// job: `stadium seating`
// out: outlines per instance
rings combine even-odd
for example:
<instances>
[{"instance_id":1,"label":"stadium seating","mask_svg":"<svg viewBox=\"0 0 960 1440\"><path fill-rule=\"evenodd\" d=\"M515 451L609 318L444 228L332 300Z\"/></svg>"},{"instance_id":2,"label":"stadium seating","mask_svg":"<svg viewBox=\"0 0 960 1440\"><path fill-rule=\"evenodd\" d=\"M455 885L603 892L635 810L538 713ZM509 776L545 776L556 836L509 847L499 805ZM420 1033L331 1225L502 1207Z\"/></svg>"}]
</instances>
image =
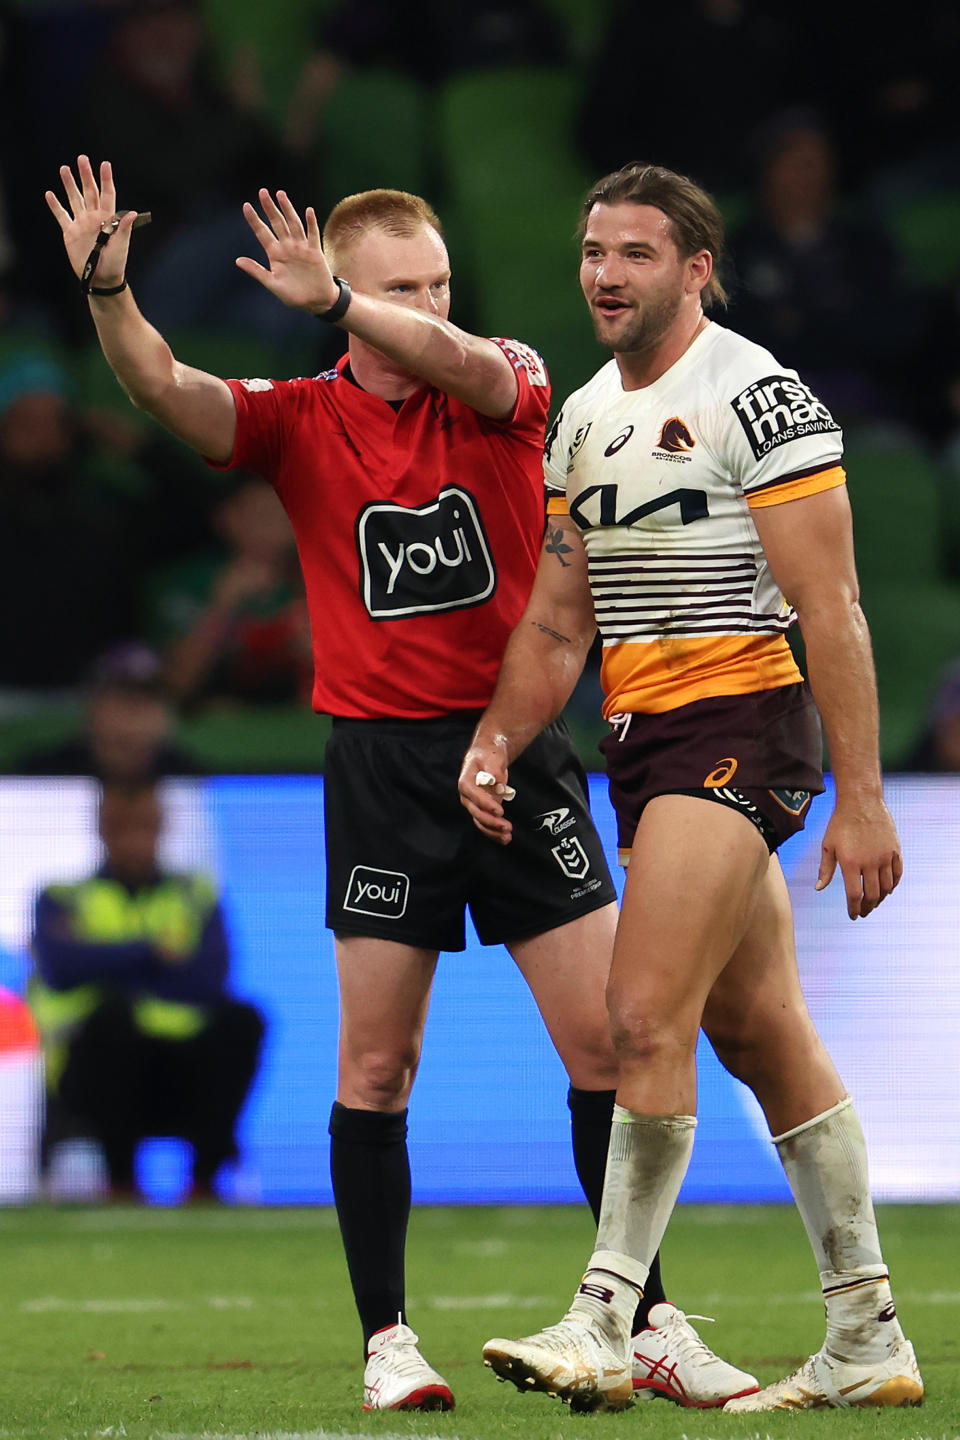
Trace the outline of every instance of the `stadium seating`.
<instances>
[{"instance_id":1,"label":"stadium seating","mask_svg":"<svg viewBox=\"0 0 960 1440\"><path fill-rule=\"evenodd\" d=\"M845 462L848 471L863 606L871 629L877 668L882 722L882 743L885 762L890 767L906 752L920 728L941 668L960 654L960 586L945 578L941 489L937 467L924 450L900 436L885 445L855 438L847 446Z\"/></svg>"},{"instance_id":2,"label":"stadium seating","mask_svg":"<svg viewBox=\"0 0 960 1440\"><path fill-rule=\"evenodd\" d=\"M594 0L589 4L584 4L582 0L545 0L545 8L554 14L566 36L571 56L575 64L580 64L593 58L600 46L613 8L613 0Z\"/></svg>"},{"instance_id":3,"label":"stadium seating","mask_svg":"<svg viewBox=\"0 0 960 1440\"><path fill-rule=\"evenodd\" d=\"M519 67L508 70L470 73L452 78L439 97L438 136L458 241L457 260L471 266L477 297L476 327L485 333L514 335L542 350L551 371L556 397L561 398L589 377L601 356L591 343L589 322L577 283L577 250L574 235L580 204L589 180L577 162L571 138L579 97L579 83L570 72L552 68Z\"/></svg>"},{"instance_id":4,"label":"stadium seating","mask_svg":"<svg viewBox=\"0 0 960 1440\"><path fill-rule=\"evenodd\" d=\"M859 573L863 581L928 582L941 574L940 535L940 488L936 466L924 451L905 437L896 436L887 443L873 443L853 437L847 440L845 458L854 521Z\"/></svg>"},{"instance_id":5,"label":"stadium seating","mask_svg":"<svg viewBox=\"0 0 960 1440\"><path fill-rule=\"evenodd\" d=\"M425 161L428 129L427 96L421 84L398 71L365 68L345 74L324 108L321 124L323 205L318 207L321 218L340 197L369 188L387 187L407 190L418 194L430 192Z\"/></svg>"},{"instance_id":6,"label":"stadium seating","mask_svg":"<svg viewBox=\"0 0 960 1440\"><path fill-rule=\"evenodd\" d=\"M886 213L887 224L904 259L908 273L917 284L924 287L949 283L960 276L960 194L952 192L922 194L905 198L891 204Z\"/></svg>"}]
</instances>

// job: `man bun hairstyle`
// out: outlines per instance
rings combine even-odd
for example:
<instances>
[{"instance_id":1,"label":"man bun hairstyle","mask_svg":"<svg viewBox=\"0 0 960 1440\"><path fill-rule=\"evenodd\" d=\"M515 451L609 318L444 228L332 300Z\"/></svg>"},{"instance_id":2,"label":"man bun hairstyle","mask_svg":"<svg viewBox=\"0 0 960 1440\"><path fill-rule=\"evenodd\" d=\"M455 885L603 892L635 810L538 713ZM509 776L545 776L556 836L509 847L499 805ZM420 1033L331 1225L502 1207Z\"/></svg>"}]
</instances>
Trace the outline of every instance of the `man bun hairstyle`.
<instances>
[{"instance_id":1,"label":"man bun hairstyle","mask_svg":"<svg viewBox=\"0 0 960 1440\"><path fill-rule=\"evenodd\" d=\"M336 204L324 224L322 239L323 250L332 269L342 265L351 247L370 230L377 229L398 237L414 236L424 225L433 228L442 239L443 233L441 222L428 202L420 197L404 191L380 188L357 193L345 197Z\"/></svg>"},{"instance_id":2,"label":"man bun hairstyle","mask_svg":"<svg viewBox=\"0 0 960 1440\"><path fill-rule=\"evenodd\" d=\"M727 293L717 273L724 256L725 227L721 213L710 195L689 178L664 167L633 161L602 178L590 190L584 199L578 235L582 239L591 210L596 204L611 205L626 203L651 206L661 210L670 220L672 237L682 259L686 259L702 250L708 251L713 258L714 270L702 293L703 308L727 304Z\"/></svg>"}]
</instances>

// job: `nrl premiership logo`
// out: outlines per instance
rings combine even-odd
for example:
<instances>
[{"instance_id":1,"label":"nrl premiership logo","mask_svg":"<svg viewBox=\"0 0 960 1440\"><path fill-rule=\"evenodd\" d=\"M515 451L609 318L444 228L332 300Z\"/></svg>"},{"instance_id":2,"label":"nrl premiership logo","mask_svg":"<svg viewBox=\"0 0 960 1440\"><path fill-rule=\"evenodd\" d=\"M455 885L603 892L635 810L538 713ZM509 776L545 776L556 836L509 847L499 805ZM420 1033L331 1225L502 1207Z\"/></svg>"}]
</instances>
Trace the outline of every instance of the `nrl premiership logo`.
<instances>
[{"instance_id":1,"label":"nrl premiership logo","mask_svg":"<svg viewBox=\"0 0 960 1440\"><path fill-rule=\"evenodd\" d=\"M552 853L564 875L571 880L583 880L590 870L590 861L578 837L567 837L558 846L552 847Z\"/></svg>"}]
</instances>

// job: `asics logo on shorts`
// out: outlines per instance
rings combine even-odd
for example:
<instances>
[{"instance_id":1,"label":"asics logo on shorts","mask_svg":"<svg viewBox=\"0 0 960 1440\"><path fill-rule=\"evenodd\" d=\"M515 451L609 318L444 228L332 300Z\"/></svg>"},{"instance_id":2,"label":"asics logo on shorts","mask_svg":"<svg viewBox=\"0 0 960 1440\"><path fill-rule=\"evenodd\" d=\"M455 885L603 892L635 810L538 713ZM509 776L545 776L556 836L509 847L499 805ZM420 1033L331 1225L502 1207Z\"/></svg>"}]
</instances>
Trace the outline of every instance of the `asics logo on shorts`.
<instances>
[{"instance_id":1,"label":"asics logo on shorts","mask_svg":"<svg viewBox=\"0 0 960 1440\"><path fill-rule=\"evenodd\" d=\"M477 503L467 490L452 485L442 490L434 502L411 508L392 502L378 502L365 506L356 520L362 599L372 619L381 620L466 608L486 601L496 589L496 571Z\"/></svg>"},{"instance_id":2,"label":"asics logo on shorts","mask_svg":"<svg viewBox=\"0 0 960 1440\"><path fill-rule=\"evenodd\" d=\"M343 904L345 910L378 917L399 919L404 915L409 897L410 879L406 874L362 866L355 866L351 872Z\"/></svg>"},{"instance_id":3,"label":"asics logo on shorts","mask_svg":"<svg viewBox=\"0 0 960 1440\"><path fill-rule=\"evenodd\" d=\"M733 757L725 757L717 762L712 770L703 781L704 788L716 788L724 786L733 776L738 768L738 760Z\"/></svg>"}]
</instances>

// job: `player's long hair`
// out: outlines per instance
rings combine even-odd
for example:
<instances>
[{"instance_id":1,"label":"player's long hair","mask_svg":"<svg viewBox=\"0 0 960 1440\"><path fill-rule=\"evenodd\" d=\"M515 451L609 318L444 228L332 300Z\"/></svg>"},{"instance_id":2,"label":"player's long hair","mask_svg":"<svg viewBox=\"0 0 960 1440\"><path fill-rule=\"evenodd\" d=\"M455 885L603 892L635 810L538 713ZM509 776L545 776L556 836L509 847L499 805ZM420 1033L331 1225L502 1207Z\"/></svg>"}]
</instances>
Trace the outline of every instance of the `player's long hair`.
<instances>
[{"instance_id":1,"label":"player's long hair","mask_svg":"<svg viewBox=\"0 0 960 1440\"><path fill-rule=\"evenodd\" d=\"M324 252L334 269L352 245L371 229L378 229L395 236L408 237L415 234L424 226L432 227L441 238L443 234L441 222L427 201L408 192L380 188L352 194L340 200L330 213L324 226L322 240Z\"/></svg>"},{"instance_id":2,"label":"player's long hair","mask_svg":"<svg viewBox=\"0 0 960 1440\"><path fill-rule=\"evenodd\" d=\"M708 251L713 258L714 270L702 293L701 300L705 310L713 305L727 305L727 293L716 271L723 258L725 229L723 219L712 197L687 177L660 166L638 162L633 162L604 177L591 187L583 203L578 237L582 239L590 212L595 204L613 205L624 203L652 206L662 211L670 220L673 239L681 258L685 259L702 250Z\"/></svg>"}]
</instances>

